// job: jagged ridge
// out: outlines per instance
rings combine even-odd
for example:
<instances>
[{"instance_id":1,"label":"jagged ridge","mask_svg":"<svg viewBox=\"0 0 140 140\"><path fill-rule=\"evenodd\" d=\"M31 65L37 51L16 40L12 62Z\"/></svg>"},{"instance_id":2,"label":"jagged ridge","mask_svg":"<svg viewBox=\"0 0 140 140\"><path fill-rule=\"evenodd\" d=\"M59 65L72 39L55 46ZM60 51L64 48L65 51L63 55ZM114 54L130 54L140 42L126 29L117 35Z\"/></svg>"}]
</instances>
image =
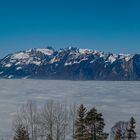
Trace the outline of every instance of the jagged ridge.
<instances>
[{"instance_id":1,"label":"jagged ridge","mask_svg":"<svg viewBox=\"0 0 140 140\"><path fill-rule=\"evenodd\" d=\"M111 53L106 53L99 51L88 49L81 49L70 47L64 49L56 50L58 51L55 50L51 47L47 47L42 49L38 48L22 51L7 55L7 56L0 60L0 77L3 78L35 78L54 79L58 79L81 80L140 80L140 55L138 54L133 55L127 54L118 54L118 55Z\"/></svg>"}]
</instances>

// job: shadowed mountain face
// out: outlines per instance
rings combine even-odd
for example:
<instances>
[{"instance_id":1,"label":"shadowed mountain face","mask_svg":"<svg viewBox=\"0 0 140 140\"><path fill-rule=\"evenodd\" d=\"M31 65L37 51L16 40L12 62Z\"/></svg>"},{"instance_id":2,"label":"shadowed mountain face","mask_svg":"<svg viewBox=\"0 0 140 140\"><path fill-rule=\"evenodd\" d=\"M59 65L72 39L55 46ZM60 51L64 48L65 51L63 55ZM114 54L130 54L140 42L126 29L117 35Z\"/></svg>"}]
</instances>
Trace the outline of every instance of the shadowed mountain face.
<instances>
[{"instance_id":1,"label":"shadowed mountain face","mask_svg":"<svg viewBox=\"0 0 140 140\"><path fill-rule=\"evenodd\" d=\"M32 49L24 51L22 51L7 55L7 56L0 60L0 77L3 78L36 78L53 79L57 79L80 80L140 80L140 55L138 54L133 55L125 54L120 54L118 55L110 53L106 53L98 51L87 49L81 49L69 47L70 48L61 49L57 51L55 50L51 47L46 47L48 48L38 49Z\"/></svg>"}]
</instances>

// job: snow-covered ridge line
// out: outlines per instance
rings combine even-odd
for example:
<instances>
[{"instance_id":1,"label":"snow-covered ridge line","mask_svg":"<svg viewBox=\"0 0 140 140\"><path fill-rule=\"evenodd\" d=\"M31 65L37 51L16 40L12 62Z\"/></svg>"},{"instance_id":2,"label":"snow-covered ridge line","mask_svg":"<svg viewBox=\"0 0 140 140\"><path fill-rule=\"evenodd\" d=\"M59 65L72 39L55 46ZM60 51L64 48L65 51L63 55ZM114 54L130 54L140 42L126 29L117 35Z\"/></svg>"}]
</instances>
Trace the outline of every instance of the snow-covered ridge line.
<instances>
[{"instance_id":1,"label":"snow-covered ridge line","mask_svg":"<svg viewBox=\"0 0 140 140\"><path fill-rule=\"evenodd\" d=\"M85 60L89 60L88 59L86 56L91 55L97 55L98 57L106 59L105 63L106 62L110 62L111 64L117 60L118 59L125 59L125 61L129 61L133 56L134 55L126 54L121 54L123 53L116 55L118 54L114 54L106 53L106 54L103 52L95 50L89 49L79 48L70 47L56 51L51 47L46 47L48 48L37 48L31 49L24 51L20 51L7 56L4 58L6 59L10 57L10 61L9 63L5 63L2 65L6 67L10 67L13 65L11 64L16 62L15 66L16 65L23 64L30 64L41 65L42 61L42 60L39 55L44 55L49 57L52 56L52 58L49 63L52 64L60 61L60 58L55 56L54 53L55 51L58 54L64 53L64 51L70 51L69 55L74 55L71 57L71 61L73 58L73 62L67 62L67 59L65 64L65 66L74 64L79 63ZM79 59L77 61L76 59L81 56L85 56ZM94 60L91 60L90 63L94 62ZM108 59L107 57L108 55Z\"/></svg>"},{"instance_id":2,"label":"snow-covered ridge line","mask_svg":"<svg viewBox=\"0 0 140 140\"><path fill-rule=\"evenodd\" d=\"M140 73L139 69L140 65L140 55L136 54L135 55L127 54L120 54L106 53L104 52L91 49L78 48L70 47L62 49L56 50L51 47L46 47L48 48L36 48L18 52L7 55L7 56L0 60L0 77L9 78L22 77L20 78L29 77L43 77L47 78L50 77L56 79L59 77L60 79L64 79L66 78L71 79L72 77L78 79L95 79L93 78L100 79L104 78L107 79L112 79L112 77L116 79L130 79L136 75L138 75L134 77L140 77Z\"/></svg>"},{"instance_id":3,"label":"snow-covered ridge line","mask_svg":"<svg viewBox=\"0 0 140 140\"><path fill-rule=\"evenodd\" d=\"M74 63L78 63L82 62L82 60L87 60L88 58L86 56L91 55L95 55L101 58L107 59L106 60L106 62L114 63L117 59L125 59L125 61L128 61L133 58L134 55L126 54L115 54L105 53L100 51L89 49L79 48L70 47L56 51L52 48L51 47L47 48L37 48L31 49L24 51L20 51L7 56L4 59L11 58L9 63L6 63L2 64L6 67L10 67L12 63L15 63L16 61L16 65L21 64L19 63L33 64L40 65L42 61L42 59L40 57L43 55L50 57L52 57L52 58L49 63L51 64L56 62L60 61L60 58L55 56L54 53L55 51L57 55L63 53L67 51L70 51L69 55L74 55L70 58L74 60L75 60ZM77 61L75 59L81 56L85 56L84 57L79 58L82 59ZM67 61L65 65L67 65L68 63ZM73 63L69 63L69 64L73 64ZM3 59L2 60L0 61L3 61Z\"/></svg>"},{"instance_id":4,"label":"snow-covered ridge line","mask_svg":"<svg viewBox=\"0 0 140 140\"><path fill-rule=\"evenodd\" d=\"M74 52L74 51L80 54L97 54L101 55L102 58L104 56L111 53L106 53L104 52L91 49L79 48L69 47L62 49L58 50L58 51L50 47L49 48L45 47L47 48L38 48L30 49L23 51L21 51L13 53L12 58L13 59L25 59L30 57L29 54L31 54L33 52L37 52L41 53L45 55L53 55L54 52L59 52L57 53L64 51L64 50L66 51L68 50ZM118 54L112 54L112 56L123 58L128 57L133 57L133 55L131 54L126 54L120 53Z\"/></svg>"}]
</instances>

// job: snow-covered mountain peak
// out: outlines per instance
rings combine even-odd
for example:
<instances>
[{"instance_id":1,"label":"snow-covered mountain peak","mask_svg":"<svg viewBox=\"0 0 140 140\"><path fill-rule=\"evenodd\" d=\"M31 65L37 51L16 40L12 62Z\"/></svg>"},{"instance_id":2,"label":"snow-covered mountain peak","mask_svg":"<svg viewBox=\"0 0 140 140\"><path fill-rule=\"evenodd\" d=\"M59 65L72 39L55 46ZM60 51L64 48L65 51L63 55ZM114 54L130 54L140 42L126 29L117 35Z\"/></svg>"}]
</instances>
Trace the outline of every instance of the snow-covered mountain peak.
<instances>
[{"instance_id":1,"label":"snow-covered mountain peak","mask_svg":"<svg viewBox=\"0 0 140 140\"><path fill-rule=\"evenodd\" d=\"M91 49L79 49L79 53L84 54L89 54L95 52Z\"/></svg>"},{"instance_id":2,"label":"snow-covered mountain peak","mask_svg":"<svg viewBox=\"0 0 140 140\"><path fill-rule=\"evenodd\" d=\"M45 55L53 55L54 51L55 50L51 47L48 47L44 48L37 48L26 50L26 53L39 52Z\"/></svg>"},{"instance_id":3,"label":"snow-covered mountain peak","mask_svg":"<svg viewBox=\"0 0 140 140\"><path fill-rule=\"evenodd\" d=\"M38 66L40 66L42 63L43 62L53 55L54 51L53 48L49 47L46 48L39 48L29 49L25 51L21 51L11 54L7 55L4 59L1 60L1 63L2 67L9 68L14 66L15 67L16 65L16 68L14 69L19 70L21 69L21 66L29 65L30 64ZM20 69L19 67L20 65Z\"/></svg>"},{"instance_id":4,"label":"snow-covered mountain peak","mask_svg":"<svg viewBox=\"0 0 140 140\"><path fill-rule=\"evenodd\" d=\"M14 59L20 60L23 59L28 59L30 57L29 53L25 52L19 52L14 54L11 56L12 61Z\"/></svg>"},{"instance_id":5,"label":"snow-covered mountain peak","mask_svg":"<svg viewBox=\"0 0 140 140\"><path fill-rule=\"evenodd\" d=\"M33 49L29 49L25 51L23 51L17 52L11 55L11 59L18 59L16 60L28 59L30 57L37 55L38 52L44 55L48 55L49 56L53 55L54 51L53 49L45 48L35 48Z\"/></svg>"},{"instance_id":6,"label":"snow-covered mountain peak","mask_svg":"<svg viewBox=\"0 0 140 140\"><path fill-rule=\"evenodd\" d=\"M119 56L120 59L125 59L125 61L128 61L133 58L134 55L128 54L126 54L120 53Z\"/></svg>"},{"instance_id":7,"label":"snow-covered mountain peak","mask_svg":"<svg viewBox=\"0 0 140 140\"><path fill-rule=\"evenodd\" d=\"M49 56L53 55L54 51L50 49L46 48L42 48L41 50L40 48L35 50Z\"/></svg>"},{"instance_id":8,"label":"snow-covered mountain peak","mask_svg":"<svg viewBox=\"0 0 140 140\"><path fill-rule=\"evenodd\" d=\"M90 49L77 48L73 47L68 47L63 49L55 50L51 47L48 47L44 48L38 48L30 49L25 51L21 51L11 54L7 55L7 56L0 60L0 77L9 78L22 77L20 78L27 77L41 77L45 78L64 79L101 79L99 80L108 79L140 79L140 55L121 54L105 53L104 52Z\"/></svg>"}]
</instances>

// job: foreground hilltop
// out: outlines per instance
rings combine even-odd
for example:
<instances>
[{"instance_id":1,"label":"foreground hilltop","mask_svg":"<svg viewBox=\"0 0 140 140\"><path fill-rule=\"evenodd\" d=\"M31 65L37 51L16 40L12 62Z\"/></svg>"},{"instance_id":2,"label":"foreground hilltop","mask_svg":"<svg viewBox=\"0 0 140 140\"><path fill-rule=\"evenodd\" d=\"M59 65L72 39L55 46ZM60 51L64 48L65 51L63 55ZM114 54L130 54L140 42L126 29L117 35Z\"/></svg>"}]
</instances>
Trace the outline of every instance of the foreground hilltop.
<instances>
[{"instance_id":1,"label":"foreground hilltop","mask_svg":"<svg viewBox=\"0 0 140 140\"><path fill-rule=\"evenodd\" d=\"M99 51L88 49L82 49L70 47L65 49L55 50L51 47L48 47L44 48L37 48L24 51L22 51L7 55L7 56L0 60L0 77L3 78L25 78L54 79L77 80L140 80L140 54L136 54L132 55L128 54L118 54L118 55L111 53L106 53Z\"/></svg>"}]
</instances>

